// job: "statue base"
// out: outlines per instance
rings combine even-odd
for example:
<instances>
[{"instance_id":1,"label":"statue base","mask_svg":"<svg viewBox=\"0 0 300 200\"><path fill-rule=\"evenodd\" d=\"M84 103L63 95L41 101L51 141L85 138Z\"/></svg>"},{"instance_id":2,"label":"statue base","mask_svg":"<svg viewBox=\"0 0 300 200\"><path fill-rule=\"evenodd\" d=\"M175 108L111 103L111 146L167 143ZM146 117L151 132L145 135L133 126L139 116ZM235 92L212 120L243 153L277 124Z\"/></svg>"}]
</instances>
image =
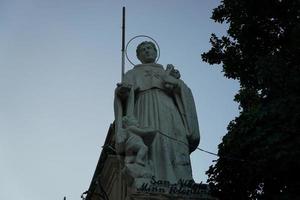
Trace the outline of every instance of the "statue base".
<instances>
[{"instance_id":1,"label":"statue base","mask_svg":"<svg viewBox=\"0 0 300 200\"><path fill-rule=\"evenodd\" d=\"M148 193L150 194L144 194L136 193L134 194L128 195L126 198L126 200L188 200L216 200L215 198L199 196L195 195L196 196L182 196L178 195L162 194L154 194Z\"/></svg>"},{"instance_id":2,"label":"statue base","mask_svg":"<svg viewBox=\"0 0 300 200\"><path fill-rule=\"evenodd\" d=\"M97 177L94 182L90 187L86 200L154 200L187 200L185 199L194 200L218 200L209 194L209 187L205 184L198 184L194 183L191 185L187 182L166 185L165 182L157 180L153 185L153 179L152 181L148 179L143 180L142 178L137 181L132 183L132 187L128 185L128 181L122 172L123 165L122 164L116 155L107 155L103 164L100 171L96 169L94 176Z\"/></svg>"},{"instance_id":3,"label":"statue base","mask_svg":"<svg viewBox=\"0 0 300 200\"><path fill-rule=\"evenodd\" d=\"M138 191L128 192L126 197L125 200L188 200L217 200L217 199L212 197L208 192L203 190L202 193L192 194L180 194L179 190L176 190L176 193L173 187L173 194L171 188L163 188L165 189L159 188L161 189L157 189L157 191L153 192L140 192ZM161 190L163 191L158 191Z\"/></svg>"},{"instance_id":4,"label":"statue base","mask_svg":"<svg viewBox=\"0 0 300 200\"><path fill-rule=\"evenodd\" d=\"M114 146L113 127L112 125L108 132L108 134L95 171L89 188L82 196L84 200L188 200L218 200L211 196L208 185L206 184L197 184L190 180L181 180L174 184L169 183L168 181L156 180L154 176L150 177L130 178L130 173L124 173L124 166L123 159L116 155L116 152L110 147ZM133 173L135 168L130 168Z\"/></svg>"}]
</instances>

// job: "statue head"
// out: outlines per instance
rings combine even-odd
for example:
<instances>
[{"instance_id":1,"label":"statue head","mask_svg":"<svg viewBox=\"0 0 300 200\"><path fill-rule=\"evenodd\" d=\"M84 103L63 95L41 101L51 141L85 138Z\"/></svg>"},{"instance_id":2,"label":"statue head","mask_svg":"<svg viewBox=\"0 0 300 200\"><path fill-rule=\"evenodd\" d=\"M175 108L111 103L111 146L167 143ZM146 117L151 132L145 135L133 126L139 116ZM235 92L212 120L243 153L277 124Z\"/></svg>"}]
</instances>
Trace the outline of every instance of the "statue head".
<instances>
[{"instance_id":1,"label":"statue head","mask_svg":"<svg viewBox=\"0 0 300 200\"><path fill-rule=\"evenodd\" d=\"M137 57L143 64L146 63L155 63L155 61L157 57L157 51L156 47L154 43L149 41L145 41L141 43L137 46L136 55L137 53Z\"/></svg>"}]
</instances>

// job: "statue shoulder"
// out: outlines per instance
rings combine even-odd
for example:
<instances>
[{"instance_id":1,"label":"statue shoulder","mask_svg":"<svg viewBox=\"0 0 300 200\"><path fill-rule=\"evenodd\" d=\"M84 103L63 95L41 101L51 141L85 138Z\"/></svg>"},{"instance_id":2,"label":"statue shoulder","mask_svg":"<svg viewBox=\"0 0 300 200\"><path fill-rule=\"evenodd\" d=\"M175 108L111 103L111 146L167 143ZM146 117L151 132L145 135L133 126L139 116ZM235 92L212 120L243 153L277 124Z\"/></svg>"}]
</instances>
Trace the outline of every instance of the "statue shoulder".
<instances>
[{"instance_id":1,"label":"statue shoulder","mask_svg":"<svg viewBox=\"0 0 300 200\"><path fill-rule=\"evenodd\" d=\"M137 72L141 70L138 68L133 68L129 70L125 73L125 76L132 76L136 74L137 73L139 73Z\"/></svg>"},{"instance_id":2,"label":"statue shoulder","mask_svg":"<svg viewBox=\"0 0 300 200\"><path fill-rule=\"evenodd\" d=\"M142 73L141 70L134 68L129 70L125 73L125 74L123 78L123 82L125 82L131 84L135 84L138 78L139 80L139 77L142 77L141 74Z\"/></svg>"},{"instance_id":3,"label":"statue shoulder","mask_svg":"<svg viewBox=\"0 0 300 200\"><path fill-rule=\"evenodd\" d=\"M124 79L126 80L131 79L134 77L135 71L134 69L132 69L128 70L124 75Z\"/></svg>"}]
</instances>

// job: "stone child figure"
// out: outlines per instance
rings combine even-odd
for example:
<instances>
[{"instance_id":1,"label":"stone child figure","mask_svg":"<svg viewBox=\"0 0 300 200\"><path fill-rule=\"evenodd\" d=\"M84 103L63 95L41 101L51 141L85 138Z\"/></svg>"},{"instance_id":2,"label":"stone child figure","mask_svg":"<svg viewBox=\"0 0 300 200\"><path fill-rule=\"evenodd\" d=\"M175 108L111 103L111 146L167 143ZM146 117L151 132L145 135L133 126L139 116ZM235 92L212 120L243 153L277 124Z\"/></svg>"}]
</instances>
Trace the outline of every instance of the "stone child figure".
<instances>
[{"instance_id":1,"label":"stone child figure","mask_svg":"<svg viewBox=\"0 0 300 200\"><path fill-rule=\"evenodd\" d=\"M118 84L115 93L115 130L117 141L122 133L122 118L127 115L132 115L137 120L140 127L147 127L158 131L148 149L148 158L151 163L151 172L157 180L165 180L171 183L177 183L180 179L187 180L192 180L192 173L190 159L190 153L196 149L200 140L199 128L194 100L190 90L180 78L180 73L172 65L168 65L166 71L161 64L155 63L157 55L157 49L153 43L146 41L137 46L137 57L143 63L137 65L132 69L126 72L122 83ZM122 148L117 148L121 145L116 141L116 148L121 150L117 152L122 155Z\"/></svg>"},{"instance_id":2,"label":"stone child figure","mask_svg":"<svg viewBox=\"0 0 300 200\"><path fill-rule=\"evenodd\" d=\"M148 158L148 146L152 143L154 136L156 132L152 129L146 128L140 128L138 122L134 117L130 116L125 116L122 120L123 127L124 133L123 131L124 136L125 148L125 165L128 164L136 163L140 165L144 166L147 164Z\"/></svg>"}]
</instances>

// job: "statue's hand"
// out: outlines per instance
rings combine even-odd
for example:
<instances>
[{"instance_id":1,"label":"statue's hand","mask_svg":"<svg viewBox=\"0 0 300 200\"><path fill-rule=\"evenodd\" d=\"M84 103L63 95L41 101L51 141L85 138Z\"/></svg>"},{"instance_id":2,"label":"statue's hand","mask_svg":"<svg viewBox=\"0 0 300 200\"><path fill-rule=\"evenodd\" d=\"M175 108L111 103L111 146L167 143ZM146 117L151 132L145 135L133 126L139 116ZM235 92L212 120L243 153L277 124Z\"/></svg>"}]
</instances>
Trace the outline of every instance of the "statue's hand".
<instances>
[{"instance_id":1,"label":"statue's hand","mask_svg":"<svg viewBox=\"0 0 300 200\"><path fill-rule=\"evenodd\" d=\"M132 87L132 85L131 84L123 83L119 83L118 82L117 87L115 92L119 97L124 98L128 97L130 91Z\"/></svg>"},{"instance_id":2,"label":"statue's hand","mask_svg":"<svg viewBox=\"0 0 300 200\"><path fill-rule=\"evenodd\" d=\"M179 79L181 77L180 72L176 69L175 68L172 64L168 64L166 68L167 73L171 76L172 76L177 79Z\"/></svg>"},{"instance_id":3,"label":"statue's hand","mask_svg":"<svg viewBox=\"0 0 300 200\"><path fill-rule=\"evenodd\" d=\"M165 89L169 90L167 91L172 91L176 88L178 87L178 80L172 76L168 75L164 76L164 85Z\"/></svg>"}]
</instances>

